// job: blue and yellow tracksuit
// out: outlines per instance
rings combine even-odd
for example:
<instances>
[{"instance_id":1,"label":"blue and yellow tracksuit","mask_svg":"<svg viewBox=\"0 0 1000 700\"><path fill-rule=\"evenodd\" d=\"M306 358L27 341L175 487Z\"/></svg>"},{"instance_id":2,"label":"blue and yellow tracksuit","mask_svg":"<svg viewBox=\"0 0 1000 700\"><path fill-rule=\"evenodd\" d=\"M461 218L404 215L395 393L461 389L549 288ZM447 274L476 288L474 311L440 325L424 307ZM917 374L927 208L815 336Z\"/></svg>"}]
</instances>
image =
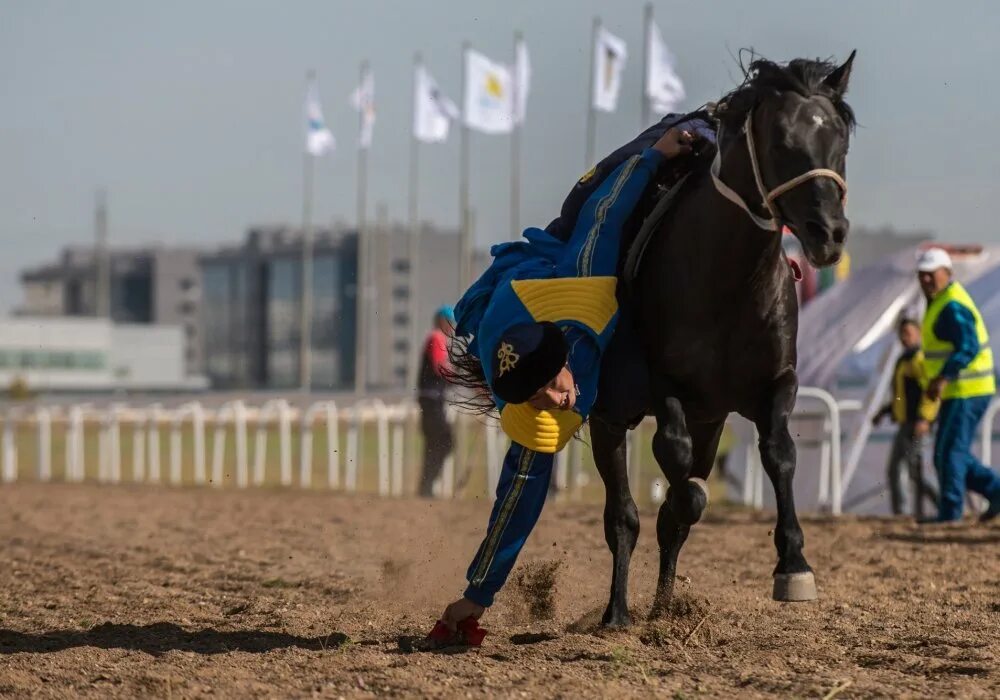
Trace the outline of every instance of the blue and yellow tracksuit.
<instances>
[{"instance_id":1,"label":"blue and yellow tracksuit","mask_svg":"<svg viewBox=\"0 0 1000 700\"><path fill-rule=\"evenodd\" d=\"M971 445L976 436L978 426L996 390L993 359L987 329L975 304L964 288L957 282L953 282L931 299L923 323L923 345L927 375L932 378L940 376L950 380L943 392L934 450L934 462L940 485L939 520L946 521L962 518L965 489L981 494L990 501L991 509L1000 504L1000 475L982 463L972 454Z\"/></svg>"},{"instance_id":2,"label":"blue and yellow tracksuit","mask_svg":"<svg viewBox=\"0 0 1000 700\"><path fill-rule=\"evenodd\" d=\"M573 410L538 411L527 404L506 404L494 395L503 428L513 441L504 461L487 533L468 571L465 597L488 608L506 580L544 504L556 452L563 448L587 417L596 397L601 356L612 336L617 321L616 272L622 228L664 157L656 150L648 149L622 163L586 201L566 243L538 228L526 229L523 241L495 245L491 250L494 260L490 268L469 288L456 307L458 336L473 336L467 350L481 360L488 381L492 380L492 353L505 329L521 323L551 321L563 329L569 348L568 363L577 385L577 400Z\"/></svg>"}]
</instances>

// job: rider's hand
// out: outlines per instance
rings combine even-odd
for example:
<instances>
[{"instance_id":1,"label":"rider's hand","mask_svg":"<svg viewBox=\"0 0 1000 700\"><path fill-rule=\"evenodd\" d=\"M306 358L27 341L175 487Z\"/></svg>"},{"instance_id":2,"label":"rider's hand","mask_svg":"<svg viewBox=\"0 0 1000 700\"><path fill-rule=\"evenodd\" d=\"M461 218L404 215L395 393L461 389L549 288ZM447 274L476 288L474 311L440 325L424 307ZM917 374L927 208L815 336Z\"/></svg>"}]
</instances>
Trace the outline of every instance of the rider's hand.
<instances>
[{"instance_id":1,"label":"rider's hand","mask_svg":"<svg viewBox=\"0 0 1000 700\"><path fill-rule=\"evenodd\" d=\"M451 631L456 631L458 623L471 616L478 620L482 616L485 611L484 607L464 597L463 598L448 605L441 618Z\"/></svg>"},{"instance_id":2,"label":"rider's hand","mask_svg":"<svg viewBox=\"0 0 1000 700\"><path fill-rule=\"evenodd\" d=\"M651 147L658 151L668 159L671 159L691 152L695 138L690 131L682 131L675 128L671 128Z\"/></svg>"}]
</instances>

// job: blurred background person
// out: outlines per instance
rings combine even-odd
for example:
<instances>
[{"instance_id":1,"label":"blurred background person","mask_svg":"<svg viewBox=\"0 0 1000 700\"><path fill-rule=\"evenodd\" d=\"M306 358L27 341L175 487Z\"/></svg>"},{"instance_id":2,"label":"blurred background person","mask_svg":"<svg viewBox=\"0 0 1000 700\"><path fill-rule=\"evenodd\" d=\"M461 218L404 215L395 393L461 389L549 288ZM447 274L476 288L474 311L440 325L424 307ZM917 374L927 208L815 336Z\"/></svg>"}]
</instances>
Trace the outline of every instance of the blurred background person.
<instances>
[{"instance_id":1,"label":"blurred background person","mask_svg":"<svg viewBox=\"0 0 1000 700\"><path fill-rule=\"evenodd\" d=\"M980 422L996 390L993 359L987 328L975 303L961 284L952 278L952 261L947 252L939 248L930 248L921 254L917 267L918 282L927 299L927 309L923 322L923 348L927 373L930 378L926 394L932 399L942 398L935 443L934 458L940 489L938 521L961 520L966 490L980 494L989 501L988 509L980 516L984 522L1000 515L1000 475L982 463L972 454L971 447ZM927 433L927 421L917 421L917 433Z\"/></svg>"},{"instance_id":2,"label":"blurred background person","mask_svg":"<svg viewBox=\"0 0 1000 700\"><path fill-rule=\"evenodd\" d=\"M918 422L932 423L936 418L940 402L929 398L924 392L928 382L921 347L921 328L917 320L903 317L898 326L898 337L903 349L894 368L891 399L873 418L873 424L878 425L884 417L889 417L898 426L891 450L887 468L892 514L899 515L908 512L908 481L912 486L914 495L915 517L921 518L924 497L936 505L937 497L935 491L922 477L922 452L926 430L917 431Z\"/></svg>"},{"instance_id":3,"label":"blurred background person","mask_svg":"<svg viewBox=\"0 0 1000 700\"><path fill-rule=\"evenodd\" d=\"M446 417L446 400L447 384L445 373L449 367L448 360L448 345L454 332L455 316L453 306L443 305L435 312L432 329L427 336L423 348L417 386L418 401L421 413L421 428L424 440L423 468L419 490L421 497L432 497L433 484L441 473L444 461L452 451L454 444L453 431Z\"/></svg>"}]
</instances>

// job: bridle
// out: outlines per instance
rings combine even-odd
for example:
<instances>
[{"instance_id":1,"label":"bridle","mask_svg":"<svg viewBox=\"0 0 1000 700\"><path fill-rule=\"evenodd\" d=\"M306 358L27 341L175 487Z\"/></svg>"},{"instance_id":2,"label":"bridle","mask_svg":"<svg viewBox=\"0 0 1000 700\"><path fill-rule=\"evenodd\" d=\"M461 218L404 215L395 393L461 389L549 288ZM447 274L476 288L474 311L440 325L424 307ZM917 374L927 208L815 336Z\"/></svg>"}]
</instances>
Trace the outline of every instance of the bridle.
<instances>
[{"instance_id":1,"label":"bridle","mask_svg":"<svg viewBox=\"0 0 1000 700\"><path fill-rule=\"evenodd\" d=\"M763 230L779 231L780 222L774 201L779 196L810 180L821 177L827 177L835 181L842 192L842 203L846 205L847 197L847 184L844 178L836 171L826 168L813 169L794 177L772 189L768 190L763 181L753 136L753 108L748 112L743 129L746 135L746 144L749 154L756 187L770 218L759 217L751 210L741 196L722 181L720 176L722 143L722 132L720 127L717 150L710 169L713 182L718 192L745 211L754 223Z\"/></svg>"}]
</instances>

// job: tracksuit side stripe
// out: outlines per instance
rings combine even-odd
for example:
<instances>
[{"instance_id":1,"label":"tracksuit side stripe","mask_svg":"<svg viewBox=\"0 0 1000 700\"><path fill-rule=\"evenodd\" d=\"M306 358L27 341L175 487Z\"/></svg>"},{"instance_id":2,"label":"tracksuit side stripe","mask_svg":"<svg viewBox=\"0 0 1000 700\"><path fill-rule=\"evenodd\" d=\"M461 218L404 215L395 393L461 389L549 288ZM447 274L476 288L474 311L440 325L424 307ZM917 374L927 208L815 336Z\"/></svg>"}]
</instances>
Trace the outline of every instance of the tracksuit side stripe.
<instances>
[{"instance_id":1,"label":"tracksuit side stripe","mask_svg":"<svg viewBox=\"0 0 1000 700\"><path fill-rule=\"evenodd\" d=\"M484 546L479 564L470 582L474 586L481 585L489 571L502 535L507 526L518 501L535 455L534 451L523 448L519 462L518 469L510 489L505 498L497 518Z\"/></svg>"}]
</instances>

